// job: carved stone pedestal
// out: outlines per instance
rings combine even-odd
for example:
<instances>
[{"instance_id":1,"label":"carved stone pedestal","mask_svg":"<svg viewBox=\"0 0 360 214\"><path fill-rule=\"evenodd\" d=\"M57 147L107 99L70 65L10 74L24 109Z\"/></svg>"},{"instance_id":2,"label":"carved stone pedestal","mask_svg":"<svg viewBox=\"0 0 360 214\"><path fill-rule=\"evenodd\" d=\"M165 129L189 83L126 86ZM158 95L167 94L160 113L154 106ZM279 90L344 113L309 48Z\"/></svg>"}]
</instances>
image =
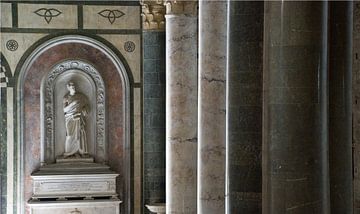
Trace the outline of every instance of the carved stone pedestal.
<instances>
[{"instance_id":1,"label":"carved stone pedestal","mask_svg":"<svg viewBox=\"0 0 360 214\"><path fill-rule=\"evenodd\" d=\"M86 214L99 213L106 214L119 213L119 204L122 202L117 198L116 187L116 178L118 174L110 170L109 166L92 162L87 159L82 160L78 159L70 161L65 159L56 163L43 166L36 172L32 174L33 184L33 195L31 199L28 203L32 214L41 214L45 213L60 214L73 214L88 213Z\"/></svg>"},{"instance_id":2,"label":"carved stone pedestal","mask_svg":"<svg viewBox=\"0 0 360 214\"><path fill-rule=\"evenodd\" d=\"M152 203L154 204L149 204L145 206L149 209L150 212L160 214L165 214L166 212L166 204L164 203Z\"/></svg>"}]
</instances>

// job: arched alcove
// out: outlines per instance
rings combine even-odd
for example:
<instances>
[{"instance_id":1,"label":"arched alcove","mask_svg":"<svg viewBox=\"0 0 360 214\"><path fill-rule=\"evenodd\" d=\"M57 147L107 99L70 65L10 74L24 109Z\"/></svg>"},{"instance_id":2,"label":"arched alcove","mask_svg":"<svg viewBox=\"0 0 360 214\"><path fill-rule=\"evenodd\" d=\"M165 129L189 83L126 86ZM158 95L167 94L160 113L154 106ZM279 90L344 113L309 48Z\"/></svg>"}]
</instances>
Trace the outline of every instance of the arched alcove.
<instances>
[{"instance_id":1,"label":"arched alcove","mask_svg":"<svg viewBox=\"0 0 360 214\"><path fill-rule=\"evenodd\" d=\"M27 213L25 203L31 196L32 192L31 173L38 169L45 158L42 143L45 139L43 134L46 129L41 127L41 122L49 119L45 113L41 111L41 94L43 81L50 74L56 70L56 66L61 66L62 63L71 62L80 62L86 64L98 72L99 77L103 80L104 88L106 92L106 102L105 111L109 116L105 122L103 128L107 128L108 132L104 139L104 143L109 149L104 151L104 157L111 169L120 174L117 179L117 192L122 203L121 208L121 213L129 213L130 209L131 189L130 185L131 175L130 114L130 85L128 73L125 66L126 62L121 61L113 51L107 46L97 40L88 37L77 35L67 35L50 39L39 45L29 56L22 65L17 81L18 121L17 134L18 132L18 142L17 147L18 151L17 158L19 169L17 176L17 184L18 192L17 199L21 213ZM76 68L72 68L58 74L64 76L63 81L69 78L78 78L85 83L87 78L94 79L96 77L84 71L78 72ZM54 95L64 93L56 85ZM63 84L62 80L54 84ZM95 88L92 93L97 93ZM97 132L101 129L94 128ZM56 155L56 152L50 156ZM99 139L94 139L98 142Z\"/></svg>"},{"instance_id":2,"label":"arched alcove","mask_svg":"<svg viewBox=\"0 0 360 214\"><path fill-rule=\"evenodd\" d=\"M78 60L66 60L55 65L43 79L41 87L41 123L42 127L41 150L41 164L53 163L57 157L64 153L65 131L63 104L63 99L67 92L66 86L68 82L76 83L77 91L86 96L87 101L88 111L85 123L86 140L88 141L88 151L90 155L94 157L96 162L107 163L107 150L106 105L106 99L105 86L102 78L99 72L89 63Z\"/></svg>"}]
</instances>

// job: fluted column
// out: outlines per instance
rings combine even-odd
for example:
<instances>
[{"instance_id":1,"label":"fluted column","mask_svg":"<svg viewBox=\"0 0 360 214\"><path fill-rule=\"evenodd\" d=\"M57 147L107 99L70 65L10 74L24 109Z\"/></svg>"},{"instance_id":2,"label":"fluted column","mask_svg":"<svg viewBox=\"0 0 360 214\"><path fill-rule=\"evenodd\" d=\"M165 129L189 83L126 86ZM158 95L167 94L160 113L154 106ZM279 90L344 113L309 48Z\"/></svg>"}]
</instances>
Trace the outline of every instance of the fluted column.
<instances>
[{"instance_id":1,"label":"fluted column","mask_svg":"<svg viewBox=\"0 0 360 214\"><path fill-rule=\"evenodd\" d=\"M264 61L264 98L263 133L263 213L277 214L290 213L329 213L329 198L328 143L327 82L327 2L296 2L286 1L276 2L266 1L265 6Z\"/></svg>"},{"instance_id":2,"label":"fluted column","mask_svg":"<svg viewBox=\"0 0 360 214\"><path fill-rule=\"evenodd\" d=\"M189 214L196 213L197 175L197 2L193 1L168 1L166 4L167 11L166 20L166 214L177 213Z\"/></svg>"},{"instance_id":3,"label":"fluted column","mask_svg":"<svg viewBox=\"0 0 360 214\"><path fill-rule=\"evenodd\" d=\"M226 75L227 19L227 1L200 1L199 5L199 101L198 112L199 116L198 127L199 146L198 169L198 214L218 214L225 213L225 168L226 146Z\"/></svg>"}]
</instances>

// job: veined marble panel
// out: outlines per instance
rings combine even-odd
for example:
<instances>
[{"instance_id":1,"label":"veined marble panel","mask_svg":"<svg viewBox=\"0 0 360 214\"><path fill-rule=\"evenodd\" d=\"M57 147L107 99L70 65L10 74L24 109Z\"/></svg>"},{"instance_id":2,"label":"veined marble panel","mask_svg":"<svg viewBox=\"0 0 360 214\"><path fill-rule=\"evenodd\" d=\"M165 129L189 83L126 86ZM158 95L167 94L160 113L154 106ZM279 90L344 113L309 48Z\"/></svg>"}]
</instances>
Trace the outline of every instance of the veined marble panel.
<instances>
[{"instance_id":1,"label":"veined marble panel","mask_svg":"<svg viewBox=\"0 0 360 214\"><path fill-rule=\"evenodd\" d=\"M77 12L77 5L70 5L48 4L18 4L18 26L21 28L46 28L57 29L55 28L64 29L75 29L78 27Z\"/></svg>"},{"instance_id":2,"label":"veined marble panel","mask_svg":"<svg viewBox=\"0 0 360 214\"><path fill-rule=\"evenodd\" d=\"M0 15L1 19L0 20L0 24L2 28L5 27L12 27L12 7L10 3L1 3L0 6Z\"/></svg>"},{"instance_id":3,"label":"veined marble panel","mask_svg":"<svg viewBox=\"0 0 360 214\"><path fill-rule=\"evenodd\" d=\"M7 33L1 32L0 46L0 50L7 60L9 64L12 74L13 75L14 75L16 67L19 61L25 52L32 45L41 38L47 35L48 34L39 34L25 33L27 34L21 33ZM8 49L7 44L8 42L13 40L14 44L16 44L16 49Z\"/></svg>"},{"instance_id":4,"label":"veined marble panel","mask_svg":"<svg viewBox=\"0 0 360 214\"><path fill-rule=\"evenodd\" d=\"M134 78L134 82L137 83L141 82L141 77L140 73L141 69L141 50L140 35L99 35L104 38L113 44L122 54L126 60L131 70L133 78Z\"/></svg>"},{"instance_id":5,"label":"veined marble panel","mask_svg":"<svg viewBox=\"0 0 360 214\"><path fill-rule=\"evenodd\" d=\"M140 6L111 6L107 5L102 6L85 5L83 8L83 15L84 13L83 19L84 21L83 25L84 29L141 29L140 23L141 25L140 18Z\"/></svg>"}]
</instances>

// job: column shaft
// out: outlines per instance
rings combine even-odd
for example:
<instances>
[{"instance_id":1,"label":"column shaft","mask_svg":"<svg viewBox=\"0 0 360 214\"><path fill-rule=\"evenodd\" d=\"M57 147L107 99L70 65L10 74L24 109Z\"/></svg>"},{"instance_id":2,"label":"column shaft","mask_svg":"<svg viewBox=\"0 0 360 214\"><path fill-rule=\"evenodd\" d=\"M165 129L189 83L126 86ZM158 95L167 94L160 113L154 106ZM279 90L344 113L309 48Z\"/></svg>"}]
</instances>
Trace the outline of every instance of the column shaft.
<instances>
[{"instance_id":1,"label":"column shaft","mask_svg":"<svg viewBox=\"0 0 360 214\"><path fill-rule=\"evenodd\" d=\"M197 59L197 20L196 16L175 15L166 15L166 213L180 213L189 214L196 213L197 177Z\"/></svg>"},{"instance_id":2,"label":"column shaft","mask_svg":"<svg viewBox=\"0 0 360 214\"><path fill-rule=\"evenodd\" d=\"M198 214L218 214L225 213L225 176L226 134L226 78L227 22L227 1L200 1L199 4L199 99L199 107L198 112L199 116L198 133L199 140L198 179Z\"/></svg>"},{"instance_id":3,"label":"column shaft","mask_svg":"<svg viewBox=\"0 0 360 214\"><path fill-rule=\"evenodd\" d=\"M227 185L228 191L227 195L228 213L249 213L254 214L261 213L261 194L262 182L261 169L262 113L262 66L263 42L264 2L260 1L229 1L229 18L228 23L229 27L228 74L227 83L228 87L227 116L227 129L228 133L227 154L227 176L228 180Z\"/></svg>"},{"instance_id":4,"label":"column shaft","mask_svg":"<svg viewBox=\"0 0 360 214\"><path fill-rule=\"evenodd\" d=\"M352 65L352 24L353 2L330 2L330 13L329 17L330 22L329 59L329 150L330 172L330 185L331 213L340 213L349 214L353 213L352 186L352 113L351 89L352 85L351 79Z\"/></svg>"},{"instance_id":5,"label":"column shaft","mask_svg":"<svg viewBox=\"0 0 360 214\"><path fill-rule=\"evenodd\" d=\"M265 2L264 64L263 145L263 213L279 214L286 213L329 213L328 175L327 106L327 15L327 2L292 2L288 1L276 2Z\"/></svg>"}]
</instances>

